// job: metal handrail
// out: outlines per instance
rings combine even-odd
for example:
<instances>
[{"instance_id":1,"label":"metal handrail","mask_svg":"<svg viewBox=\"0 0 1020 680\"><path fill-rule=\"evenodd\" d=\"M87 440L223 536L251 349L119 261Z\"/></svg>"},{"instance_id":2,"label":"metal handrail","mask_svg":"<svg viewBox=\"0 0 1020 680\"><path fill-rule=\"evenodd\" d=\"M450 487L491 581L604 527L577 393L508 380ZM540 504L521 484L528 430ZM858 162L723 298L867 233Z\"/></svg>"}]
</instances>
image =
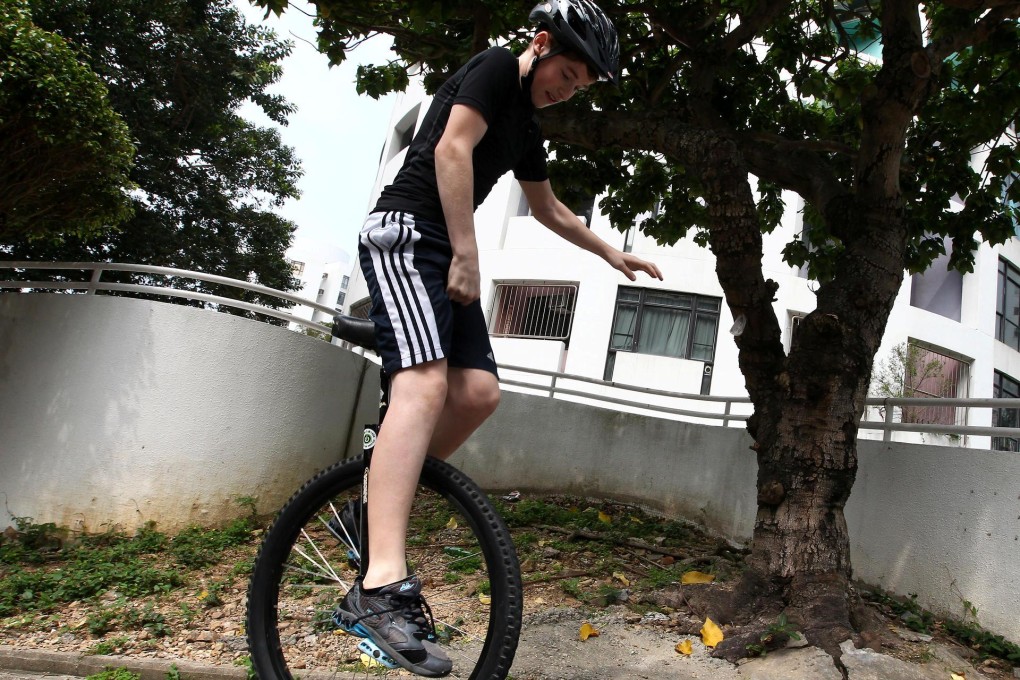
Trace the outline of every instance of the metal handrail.
<instances>
[{"instance_id":1,"label":"metal handrail","mask_svg":"<svg viewBox=\"0 0 1020 680\"><path fill-rule=\"evenodd\" d=\"M336 309L290 293L265 286L223 276L167 267L121 263L12 261L0 261L0 269L63 270L85 270L93 272L89 282L15 281L0 281L0 289L16 289L83 290L90 295L100 291L135 292L197 300L246 310L295 323L328 334L332 331L330 327L313 321L307 320L273 308L215 295L177 288L101 282L103 271L119 271L145 273L194 279L211 283L216 283L266 295L304 305L331 316L336 314Z\"/></svg>"},{"instance_id":2,"label":"metal handrail","mask_svg":"<svg viewBox=\"0 0 1020 680\"><path fill-rule=\"evenodd\" d=\"M92 272L91 280L80 282L27 281L0 281L0 289L84 290L88 295L103 291L135 292L197 300L246 310L298 324L328 334L332 331L329 326L301 318L277 309L220 296L177 288L106 282L101 281L103 271L123 271L182 277L239 288L304 305L331 316L337 312L334 308L270 287L217 275L160 266L119 263L0 261L0 269L67 270L88 270ZM750 415L731 413L735 405L752 403L748 397L727 397L675 392L522 366L499 364L500 369L527 373L552 379L547 384L531 383L501 378L501 384L544 392L551 398L561 395L582 398L690 418L721 420L723 426L744 423ZM939 406L973 408L1020 408L1020 398L974 398L891 397L866 399L866 405L885 409L883 421L864 420L865 412L859 424L860 429L883 431L885 441L889 440L892 432L904 432L1020 438L1020 428L893 422L895 408L906 406ZM723 412L699 411L651 404L561 387L559 381L572 381L617 389L627 392L723 405Z\"/></svg>"}]
</instances>

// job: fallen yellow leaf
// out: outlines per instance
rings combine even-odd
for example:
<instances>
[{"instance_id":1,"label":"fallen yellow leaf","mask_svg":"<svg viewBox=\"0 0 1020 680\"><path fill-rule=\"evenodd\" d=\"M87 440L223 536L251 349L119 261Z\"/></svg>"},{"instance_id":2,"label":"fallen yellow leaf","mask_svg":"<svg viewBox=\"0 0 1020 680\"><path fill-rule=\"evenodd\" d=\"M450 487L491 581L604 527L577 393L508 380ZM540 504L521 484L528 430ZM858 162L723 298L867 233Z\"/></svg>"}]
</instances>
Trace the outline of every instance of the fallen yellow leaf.
<instances>
[{"instance_id":1,"label":"fallen yellow leaf","mask_svg":"<svg viewBox=\"0 0 1020 680\"><path fill-rule=\"evenodd\" d=\"M701 584L712 583L716 576L697 571L689 571L682 574L681 584Z\"/></svg>"},{"instance_id":2,"label":"fallen yellow leaf","mask_svg":"<svg viewBox=\"0 0 1020 680\"><path fill-rule=\"evenodd\" d=\"M706 647L713 648L724 639L724 635L718 625L713 622L710 618L706 618L705 622L701 630L702 640Z\"/></svg>"},{"instance_id":3,"label":"fallen yellow leaf","mask_svg":"<svg viewBox=\"0 0 1020 680\"><path fill-rule=\"evenodd\" d=\"M587 640L590 637L599 637L599 631L593 627L590 623L584 623L581 627L579 633L580 640L583 641Z\"/></svg>"},{"instance_id":4,"label":"fallen yellow leaf","mask_svg":"<svg viewBox=\"0 0 1020 680\"><path fill-rule=\"evenodd\" d=\"M491 596L483 593L479 593L478 599L481 604L486 605L491 604Z\"/></svg>"},{"instance_id":5,"label":"fallen yellow leaf","mask_svg":"<svg viewBox=\"0 0 1020 680\"><path fill-rule=\"evenodd\" d=\"M958 674L954 672L951 672L951 680L966 680L965 674Z\"/></svg>"},{"instance_id":6,"label":"fallen yellow leaf","mask_svg":"<svg viewBox=\"0 0 1020 680\"><path fill-rule=\"evenodd\" d=\"M613 577L617 579L626 586L630 585L629 579L621 572L614 572Z\"/></svg>"},{"instance_id":7,"label":"fallen yellow leaf","mask_svg":"<svg viewBox=\"0 0 1020 680\"><path fill-rule=\"evenodd\" d=\"M611 523L612 519L609 515L602 511L599 511L598 516L599 521L606 523Z\"/></svg>"},{"instance_id":8,"label":"fallen yellow leaf","mask_svg":"<svg viewBox=\"0 0 1020 680\"><path fill-rule=\"evenodd\" d=\"M445 528L448 529L454 529L458 528L458 524L456 518L457 517L451 517L447 524Z\"/></svg>"},{"instance_id":9,"label":"fallen yellow leaf","mask_svg":"<svg viewBox=\"0 0 1020 680\"><path fill-rule=\"evenodd\" d=\"M690 639L687 639L682 641L675 646L675 650L679 653L685 655L692 655L692 643Z\"/></svg>"},{"instance_id":10,"label":"fallen yellow leaf","mask_svg":"<svg viewBox=\"0 0 1020 680\"><path fill-rule=\"evenodd\" d=\"M379 661L373 658L369 655L363 652L360 656L360 660L363 666L369 668L378 667L381 665Z\"/></svg>"}]
</instances>

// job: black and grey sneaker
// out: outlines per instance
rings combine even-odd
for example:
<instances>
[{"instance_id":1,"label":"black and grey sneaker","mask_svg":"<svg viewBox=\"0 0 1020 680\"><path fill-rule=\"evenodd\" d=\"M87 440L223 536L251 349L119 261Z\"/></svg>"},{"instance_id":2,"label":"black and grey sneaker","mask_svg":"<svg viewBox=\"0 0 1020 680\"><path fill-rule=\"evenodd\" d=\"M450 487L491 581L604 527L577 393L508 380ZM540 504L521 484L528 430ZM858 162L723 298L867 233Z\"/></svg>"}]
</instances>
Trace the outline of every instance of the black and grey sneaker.
<instances>
[{"instance_id":1,"label":"black and grey sneaker","mask_svg":"<svg viewBox=\"0 0 1020 680\"><path fill-rule=\"evenodd\" d=\"M335 515L328 520L327 527L333 535L347 547L351 559L357 561L360 557L359 553L361 526L361 514L363 510L363 504L359 498L348 502L338 511L339 518Z\"/></svg>"},{"instance_id":2,"label":"black and grey sneaker","mask_svg":"<svg viewBox=\"0 0 1020 680\"><path fill-rule=\"evenodd\" d=\"M421 584L417 576L412 575L403 580L366 593L359 578L334 612L335 622L349 633L369 638L402 667L416 674L429 677L443 677L452 671L452 662L443 650L435 643L435 630L430 609L421 594Z\"/></svg>"}]
</instances>

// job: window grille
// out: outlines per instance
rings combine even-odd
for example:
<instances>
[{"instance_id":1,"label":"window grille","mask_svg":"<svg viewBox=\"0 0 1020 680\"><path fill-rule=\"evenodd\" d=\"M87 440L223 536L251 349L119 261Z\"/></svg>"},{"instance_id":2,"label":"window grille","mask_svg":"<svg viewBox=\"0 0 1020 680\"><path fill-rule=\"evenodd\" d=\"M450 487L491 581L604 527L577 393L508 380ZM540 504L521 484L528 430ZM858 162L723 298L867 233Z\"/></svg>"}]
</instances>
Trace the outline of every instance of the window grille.
<instances>
[{"instance_id":1,"label":"window grille","mask_svg":"<svg viewBox=\"0 0 1020 680\"><path fill-rule=\"evenodd\" d=\"M969 374L969 364L962 360L911 342L906 355L903 397L964 398L968 396ZM901 422L908 423L954 425L966 425L966 409L949 406L903 406L901 412Z\"/></svg>"},{"instance_id":2,"label":"window grille","mask_svg":"<svg viewBox=\"0 0 1020 680\"><path fill-rule=\"evenodd\" d=\"M497 283L490 318L489 332L491 336L561 340L569 340L575 306L577 284L553 284Z\"/></svg>"}]
</instances>

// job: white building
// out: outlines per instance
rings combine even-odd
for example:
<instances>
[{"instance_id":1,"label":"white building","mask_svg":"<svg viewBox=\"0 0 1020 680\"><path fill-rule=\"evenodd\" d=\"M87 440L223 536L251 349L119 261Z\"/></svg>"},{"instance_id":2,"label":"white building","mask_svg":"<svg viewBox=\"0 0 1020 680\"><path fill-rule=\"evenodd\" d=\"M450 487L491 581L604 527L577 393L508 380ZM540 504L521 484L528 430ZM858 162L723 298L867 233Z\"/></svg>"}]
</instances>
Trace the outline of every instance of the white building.
<instances>
[{"instance_id":1,"label":"white building","mask_svg":"<svg viewBox=\"0 0 1020 680\"><path fill-rule=\"evenodd\" d=\"M528 216L528 205L511 173L506 174L478 210L475 221L482 276L482 298L498 362L683 393L722 396L747 396L730 332L734 324L715 273L715 257L688 238L670 247L659 246L633 228L625 234L613 229L595 204L589 223L592 230L608 242L657 263L665 276L661 282L642 275L633 283L598 258L567 243ZM935 368L908 378L911 389L897 396L1020 397L1020 241L1014 239L1000 247L980 246L972 275L945 271L945 257L923 275L907 277L892 313L876 366L903 342L913 346L917 364ZM799 319L815 307L813 287L805 272L782 262L781 249L803 232L802 198L788 191L784 196L787 207L781 226L765 237L763 273L780 284L775 305L787 349ZM401 167L410 140L429 104L424 91L414 83L396 101L371 203ZM976 410L948 407L914 408L898 411L896 419L933 423L983 425L1016 425L1016 409ZM345 312L367 315L367 289L359 268L355 266ZM990 437L940 438L940 443L989 448ZM1017 450L1017 440L996 438L995 447ZM896 434L895 439L917 439L920 435ZM879 437L878 432L862 430L862 437ZM513 377L513 372L503 369L500 377Z\"/></svg>"},{"instance_id":2,"label":"white building","mask_svg":"<svg viewBox=\"0 0 1020 680\"><path fill-rule=\"evenodd\" d=\"M302 288L297 294L304 298L313 300L322 305L330 306L339 311L347 301L347 297L352 271L352 259L347 250L331 245L298 236L295 240L294 245L286 251L286 259L291 264L293 276L301 280ZM289 312L298 317L328 325L331 321L331 316L305 305L297 305ZM293 330L304 330L299 324L291 323L289 327Z\"/></svg>"}]
</instances>

